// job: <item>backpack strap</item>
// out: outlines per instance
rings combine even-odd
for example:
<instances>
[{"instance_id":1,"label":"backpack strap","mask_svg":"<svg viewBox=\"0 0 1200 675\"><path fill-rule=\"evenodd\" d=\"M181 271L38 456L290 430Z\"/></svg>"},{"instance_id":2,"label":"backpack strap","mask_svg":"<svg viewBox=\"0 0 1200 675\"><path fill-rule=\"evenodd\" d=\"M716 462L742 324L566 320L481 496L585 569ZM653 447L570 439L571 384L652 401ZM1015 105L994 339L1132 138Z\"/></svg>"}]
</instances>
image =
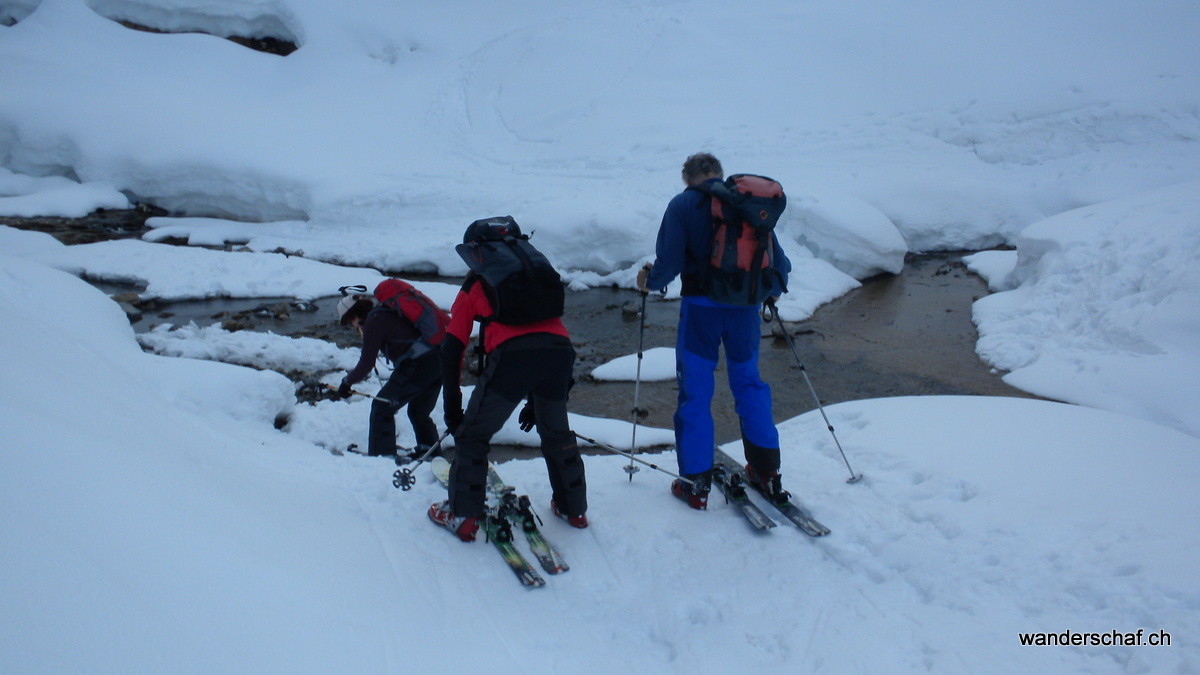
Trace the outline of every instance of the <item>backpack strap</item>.
<instances>
[{"instance_id":1,"label":"backpack strap","mask_svg":"<svg viewBox=\"0 0 1200 675\"><path fill-rule=\"evenodd\" d=\"M487 364L487 357L485 349L485 334L487 325L492 322L492 317L475 316L473 319L481 323L473 353L477 359L478 374L483 374ZM480 275L473 271L469 271L460 291L467 294L475 284L479 284L492 305L494 314L495 304L487 284Z\"/></svg>"}]
</instances>

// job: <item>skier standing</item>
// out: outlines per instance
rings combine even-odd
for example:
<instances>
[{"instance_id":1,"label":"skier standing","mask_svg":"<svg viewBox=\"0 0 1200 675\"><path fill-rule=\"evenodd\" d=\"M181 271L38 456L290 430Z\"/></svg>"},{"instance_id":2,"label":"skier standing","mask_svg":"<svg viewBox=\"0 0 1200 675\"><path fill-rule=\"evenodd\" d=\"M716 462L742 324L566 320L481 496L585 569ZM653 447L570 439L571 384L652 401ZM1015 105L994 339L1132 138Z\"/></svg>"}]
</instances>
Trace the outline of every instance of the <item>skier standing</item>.
<instances>
[{"instance_id":1,"label":"skier standing","mask_svg":"<svg viewBox=\"0 0 1200 675\"><path fill-rule=\"evenodd\" d=\"M729 381L740 423L749 476L773 494L781 493L779 436L773 420L770 388L759 376L758 357L760 338L758 306L732 306L707 297L709 260L713 254L714 218L709 186L720 183L724 175L720 162L712 154L700 153L687 158L681 172L686 189L670 200L661 222L656 245L656 260L639 272L637 283L641 291L662 290L677 276L682 276L682 295L676 347L678 386L678 402L674 422L679 472L692 482L674 480L671 492L694 509L706 509L711 484L715 442L711 405L719 347L724 346ZM773 245L771 287L765 289L770 303L786 290L785 283L792 267L772 231L770 238Z\"/></svg>"}]
</instances>

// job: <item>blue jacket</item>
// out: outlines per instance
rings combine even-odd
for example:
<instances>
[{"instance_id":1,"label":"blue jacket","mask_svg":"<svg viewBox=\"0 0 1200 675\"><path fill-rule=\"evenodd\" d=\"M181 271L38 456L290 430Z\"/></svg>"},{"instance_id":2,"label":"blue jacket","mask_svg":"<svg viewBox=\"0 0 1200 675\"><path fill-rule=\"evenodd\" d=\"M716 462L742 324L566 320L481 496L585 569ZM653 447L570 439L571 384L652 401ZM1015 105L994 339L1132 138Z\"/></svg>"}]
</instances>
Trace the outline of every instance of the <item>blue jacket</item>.
<instances>
[{"instance_id":1,"label":"blue jacket","mask_svg":"<svg viewBox=\"0 0 1200 675\"><path fill-rule=\"evenodd\" d=\"M647 278L647 288L662 290L677 276L682 275L683 288L682 295L693 296L704 294L700 276L707 266L710 253L712 230L711 197L697 190L685 189L670 201L664 213L658 234L656 246L656 260ZM772 233L775 256L774 266L781 274L784 285L771 291L771 295L777 297L786 291L786 280L792 268L790 261L779 245L778 237ZM716 177L705 182L720 181Z\"/></svg>"}]
</instances>

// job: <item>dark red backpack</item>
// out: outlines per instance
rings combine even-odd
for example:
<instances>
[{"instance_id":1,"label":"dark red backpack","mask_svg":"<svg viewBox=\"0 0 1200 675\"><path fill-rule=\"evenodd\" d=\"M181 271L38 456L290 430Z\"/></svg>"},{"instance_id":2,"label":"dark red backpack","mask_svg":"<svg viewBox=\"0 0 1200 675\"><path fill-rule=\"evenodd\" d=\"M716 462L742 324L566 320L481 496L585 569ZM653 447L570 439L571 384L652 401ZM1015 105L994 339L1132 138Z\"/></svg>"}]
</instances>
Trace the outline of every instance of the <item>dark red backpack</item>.
<instances>
[{"instance_id":1,"label":"dark red backpack","mask_svg":"<svg viewBox=\"0 0 1200 675\"><path fill-rule=\"evenodd\" d=\"M382 305L395 311L415 326L420 333L421 341L428 347L418 351L425 352L440 345L445 338L446 330L450 320L449 315L435 304L425 295L408 283L400 279L388 278L379 283L374 291L374 296Z\"/></svg>"},{"instance_id":2,"label":"dark red backpack","mask_svg":"<svg viewBox=\"0 0 1200 675\"><path fill-rule=\"evenodd\" d=\"M774 265L775 257L773 230L786 206L786 197L780 184L771 178L749 174L734 174L723 183L715 182L704 183L691 187L710 196L713 225L708 266L702 277L707 297L721 303L745 306L758 306L773 293L782 290L785 282Z\"/></svg>"}]
</instances>

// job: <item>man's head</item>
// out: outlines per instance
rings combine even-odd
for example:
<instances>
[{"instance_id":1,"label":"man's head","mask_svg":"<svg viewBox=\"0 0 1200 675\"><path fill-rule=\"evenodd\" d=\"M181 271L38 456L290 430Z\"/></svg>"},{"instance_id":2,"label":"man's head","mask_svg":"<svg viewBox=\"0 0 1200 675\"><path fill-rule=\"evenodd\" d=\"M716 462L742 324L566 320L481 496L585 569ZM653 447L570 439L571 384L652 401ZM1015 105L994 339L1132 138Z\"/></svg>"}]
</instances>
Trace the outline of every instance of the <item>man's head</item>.
<instances>
[{"instance_id":1,"label":"man's head","mask_svg":"<svg viewBox=\"0 0 1200 675\"><path fill-rule=\"evenodd\" d=\"M724 178L723 169L720 162L716 157L709 153L702 152L689 156L685 161L682 168L682 179L687 186L693 186L712 178Z\"/></svg>"}]
</instances>

